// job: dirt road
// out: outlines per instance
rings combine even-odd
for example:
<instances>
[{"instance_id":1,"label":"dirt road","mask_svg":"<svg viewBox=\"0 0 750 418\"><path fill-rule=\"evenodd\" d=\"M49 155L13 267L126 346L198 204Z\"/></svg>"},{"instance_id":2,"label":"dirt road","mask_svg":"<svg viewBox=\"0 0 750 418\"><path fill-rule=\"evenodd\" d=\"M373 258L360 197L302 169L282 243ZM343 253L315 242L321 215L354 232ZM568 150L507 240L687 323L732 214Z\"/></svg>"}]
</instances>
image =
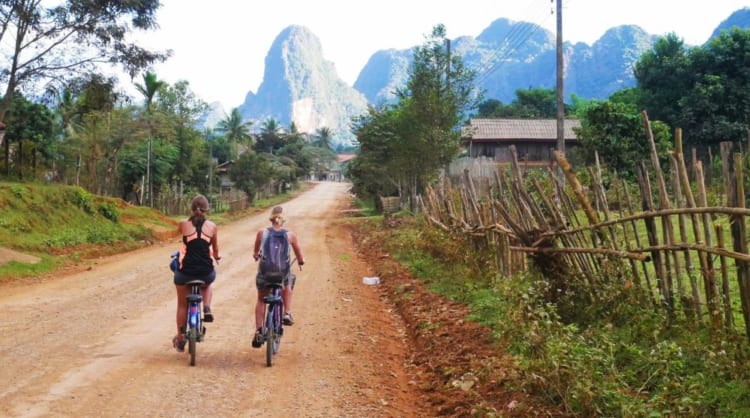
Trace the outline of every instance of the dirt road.
<instances>
[{"instance_id":1,"label":"dirt road","mask_svg":"<svg viewBox=\"0 0 750 418\"><path fill-rule=\"evenodd\" d=\"M206 340L198 345L197 365L190 368L187 353L177 353L170 344L175 330L175 293L168 265L169 254L178 247L178 239L126 254L100 259L87 271L62 277L35 280L21 285L5 285L0 295L0 416L15 417L258 417L418 417L421 406L404 368L405 334L402 324L380 299L376 287L363 285L362 278L373 274L352 248L351 237L336 224L347 202L346 183L321 183L284 206L288 227L298 234L308 262L298 276L294 299L295 326L287 328L276 363L270 368L265 365L264 351L252 348L255 266L250 253L255 231L267 225L268 212L220 227L221 262L214 290L213 310L217 321L208 325Z\"/></svg>"}]
</instances>

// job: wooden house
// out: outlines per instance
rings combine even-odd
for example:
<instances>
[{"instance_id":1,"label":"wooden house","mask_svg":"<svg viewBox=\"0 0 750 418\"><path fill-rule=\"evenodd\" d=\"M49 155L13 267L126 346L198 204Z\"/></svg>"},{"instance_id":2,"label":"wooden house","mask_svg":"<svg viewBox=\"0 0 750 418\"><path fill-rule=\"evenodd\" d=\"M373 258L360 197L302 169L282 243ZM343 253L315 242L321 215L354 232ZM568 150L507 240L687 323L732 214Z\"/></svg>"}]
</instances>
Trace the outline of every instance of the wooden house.
<instances>
[{"instance_id":1,"label":"wooden house","mask_svg":"<svg viewBox=\"0 0 750 418\"><path fill-rule=\"evenodd\" d=\"M484 157L502 163L511 161L510 146L515 146L519 160L532 165L546 165L553 160L552 151L557 148L557 119L512 119L490 118L470 119L469 125L462 127L462 145L467 149L469 157L474 158ZM564 124L564 133L566 152L575 147L579 146L579 142L574 132L574 128L580 128L580 121L576 119L565 119Z\"/></svg>"}]
</instances>

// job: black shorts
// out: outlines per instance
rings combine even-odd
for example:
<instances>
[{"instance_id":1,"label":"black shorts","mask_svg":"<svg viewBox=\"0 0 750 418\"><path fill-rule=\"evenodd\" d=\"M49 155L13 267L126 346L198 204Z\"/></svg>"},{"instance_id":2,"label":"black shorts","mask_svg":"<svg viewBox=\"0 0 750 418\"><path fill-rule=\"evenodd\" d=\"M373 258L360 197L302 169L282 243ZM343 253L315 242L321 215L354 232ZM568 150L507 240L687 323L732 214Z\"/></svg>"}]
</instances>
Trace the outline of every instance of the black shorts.
<instances>
[{"instance_id":1,"label":"black shorts","mask_svg":"<svg viewBox=\"0 0 750 418\"><path fill-rule=\"evenodd\" d=\"M192 280L200 280L204 281L208 285L212 284L216 277L216 271L212 270L210 273L205 276L201 277L192 276L186 274L181 271L177 270L174 274L174 281L173 279L175 285L184 285L188 282Z\"/></svg>"},{"instance_id":2,"label":"black shorts","mask_svg":"<svg viewBox=\"0 0 750 418\"><path fill-rule=\"evenodd\" d=\"M258 272L256 276L256 288L259 290L265 290L268 286L264 278L262 273ZM283 280L282 282L284 286L291 285L293 290L296 280L296 276L290 271Z\"/></svg>"}]
</instances>

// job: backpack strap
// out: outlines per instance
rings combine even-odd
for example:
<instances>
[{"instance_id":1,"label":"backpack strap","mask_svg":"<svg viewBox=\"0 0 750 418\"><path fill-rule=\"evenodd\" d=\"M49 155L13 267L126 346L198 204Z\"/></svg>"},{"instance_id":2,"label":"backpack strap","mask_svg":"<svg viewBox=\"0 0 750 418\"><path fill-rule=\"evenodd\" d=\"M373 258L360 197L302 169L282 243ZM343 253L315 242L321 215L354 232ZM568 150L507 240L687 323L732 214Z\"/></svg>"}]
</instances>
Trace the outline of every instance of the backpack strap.
<instances>
[{"instance_id":1,"label":"backpack strap","mask_svg":"<svg viewBox=\"0 0 750 418\"><path fill-rule=\"evenodd\" d=\"M259 254L262 259L263 256L263 250L264 248L269 235L272 229L273 228L269 227L263 230L261 244Z\"/></svg>"}]
</instances>

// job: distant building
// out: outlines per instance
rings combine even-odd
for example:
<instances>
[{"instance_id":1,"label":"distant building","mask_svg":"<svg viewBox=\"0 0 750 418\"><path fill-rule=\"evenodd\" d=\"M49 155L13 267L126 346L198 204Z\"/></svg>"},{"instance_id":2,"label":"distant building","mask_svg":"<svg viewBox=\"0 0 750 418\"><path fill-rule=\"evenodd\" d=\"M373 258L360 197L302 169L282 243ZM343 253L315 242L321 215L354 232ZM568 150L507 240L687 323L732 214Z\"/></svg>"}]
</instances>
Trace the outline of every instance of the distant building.
<instances>
[{"instance_id":1,"label":"distant building","mask_svg":"<svg viewBox=\"0 0 750 418\"><path fill-rule=\"evenodd\" d=\"M515 146L519 160L527 164L538 165L546 165L552 161L552 150L557 149L557 119L511 119L489 118L470 119L469 125L462 127L461 141L471 158L485 157L499 163L506 163L511 161L510 146ZM573 130L581 127L580 121L576 119L565 119L564 124L564 135L566 151L580 145L578 140Z\"/></svg>"},{"instance_id":2,"label":"distant building","mask_svg":"<svg viewBox=\"0 0 750 418\"><path fill-rule=\"evenodd\" d=\"M342 181L346 178L343 173L343 167L351 160L356 157L356 154L350 153L343 153L341 154L337 154L337 159L334 164L324 171L319 172L314 175L314 180L321 181Z\"/></svg>"}]
</instances>

